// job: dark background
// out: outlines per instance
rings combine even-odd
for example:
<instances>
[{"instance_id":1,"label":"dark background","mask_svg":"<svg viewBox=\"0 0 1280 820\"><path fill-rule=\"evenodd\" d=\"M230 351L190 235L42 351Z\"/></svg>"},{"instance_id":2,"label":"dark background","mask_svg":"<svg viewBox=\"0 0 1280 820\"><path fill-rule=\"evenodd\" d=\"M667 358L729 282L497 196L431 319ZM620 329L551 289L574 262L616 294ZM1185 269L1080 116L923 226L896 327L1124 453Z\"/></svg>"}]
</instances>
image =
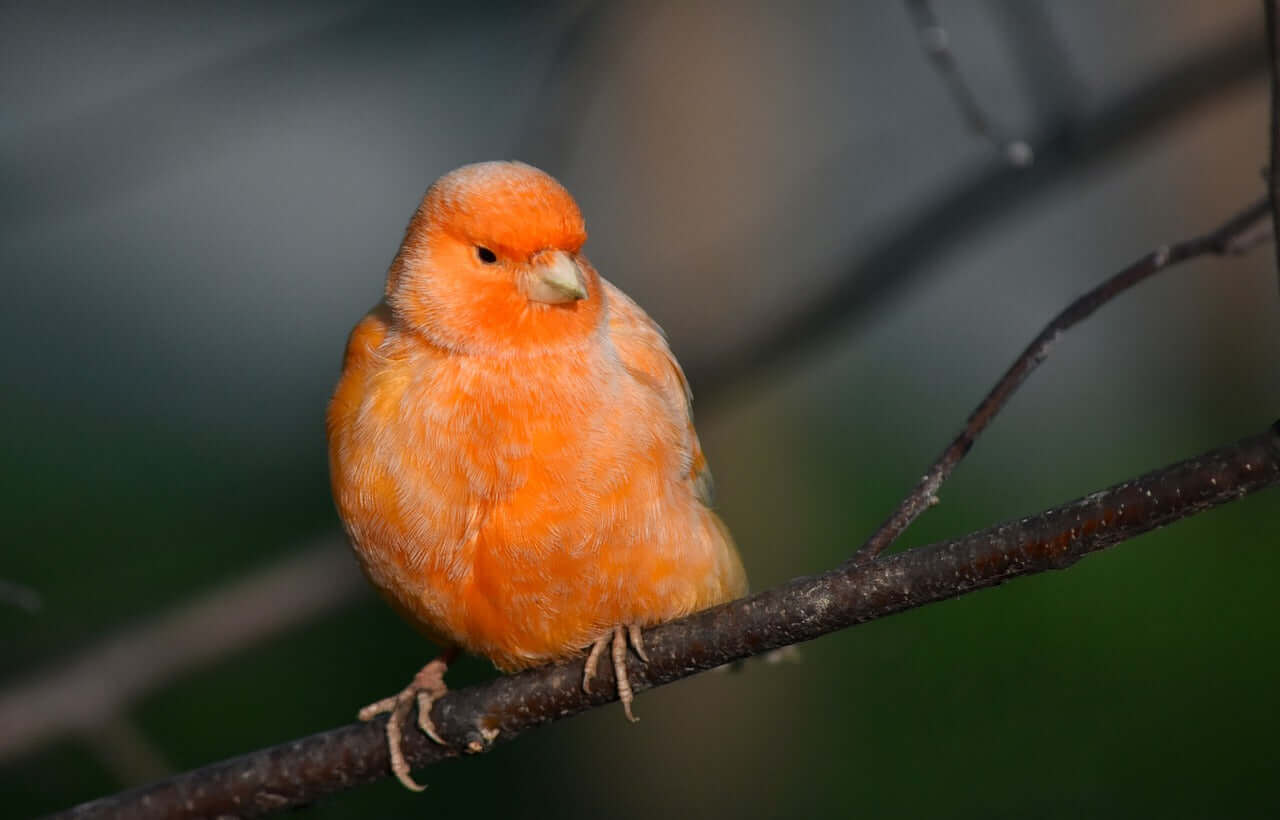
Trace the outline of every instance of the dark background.
<instances>
[{"instance_id":1,"label":"dark background","mask_svg":"<svg viewBox=\"0 0 1280 820\"><path fill-rule=\"evenodd\" d=\"M1022 345L1074 296L1156 245L1208 230L1263 192L1268 106L1260 8L1254 1L940 2L939 12L966 74L997 125L1031 138L1039 156L1030 170L1004 167L989 144L967 131L898 3L476 3L429 7L364 2L0 4L0 578L41 596L39 609L7 587L0 607L0 736L16 737L17 715L67 714L121 681L101 668L144 679L111 714L0 748L5 816L28 816L349 721L360 705L396 690L433 652L362 583L342 553L327 485L323 414L348 328L379 297L384 271L425 186L464 161L519 157L556 175L580 200L592 236L586 249L598 268L642 303L667 331L699 390L699 426L755 589L838 564L884 517ZM800 663L705 676L641 696L629 727L616 706L547 728L492 753L421 772L425 796L389 781L322 801L311 816L958 816L1274 815L1280 518L1273 490L1128 544L1065 571L908 613L803 646ZM1239 260L1200 260L1132 292L1061 342L906 540L915 545L1029 513L1262 429L1280 409L1280 302L1271 247ZM217 649L221 628L177 635L169 643L215 647L174 668L123 655L116 667L68 667L113 637L133 633L286 561L327 571L285 573L285 593L233 613L253 632L273 607L296 621ZM849 281L855 307L801 352L760 365L753 342ZM493 673L468 659L449 678L455 688Z\"/></svg>"}]
</instances>

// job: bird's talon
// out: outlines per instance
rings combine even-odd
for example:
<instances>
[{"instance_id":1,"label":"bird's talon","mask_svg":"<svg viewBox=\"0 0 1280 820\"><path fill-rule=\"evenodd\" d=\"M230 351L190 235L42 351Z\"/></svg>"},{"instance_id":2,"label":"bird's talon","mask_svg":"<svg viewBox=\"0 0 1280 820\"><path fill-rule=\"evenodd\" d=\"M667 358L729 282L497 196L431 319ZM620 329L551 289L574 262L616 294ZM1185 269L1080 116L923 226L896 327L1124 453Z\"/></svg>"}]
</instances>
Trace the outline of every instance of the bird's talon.
<instances>
[{"instance_id":1,"label":"bird's talon","mask_svg":"<svg viewBox=\"0 0 1280 820\"><path fill-rule=\"evenodd\" d=\"M649 661L645 648L640 627L636 625L628 625L627 628L629 639L633 649L641 660L647 664Z\"/></svg>"},{"instance_id":2,"label":"bird's talon","mask_svg":"<svg viewBox=\"0 0 1280 820\"><path fill-rule=\"evenodd\" d=\"M618 695L624 708L624 712L628 721L633 723L638 721L632 710L631 705L634 699L634 695L626 668L627 630L620 625L615 627L613 632L611 657L614 669Z\"/></svg>"},{"instance_id":3,"label":"bird's talon","mask_svg":"<svg viewBox=\"0 0 1280 820\"><path fill-rule=\"evenodd\" d=\"M584 665L584 670L582 686L584 693L591 694L590 684L596 673L600 656L609 644L612 637L611 635L605 635L595 641L591 647Z\"/></svg>"},{"instance_id":4,"label":"bird's talon","mask_svg":"<svg viewBox=\"0 0 1280 820\"><path fill-rule=\"evenodd\" d=\"M596 674L599 660L605 649L610 648L610 658L614 671L618 697L623 706L627 720L631 722L639 721L632 709L634 694L626 667L626 655L629 643L643 663L649 663L649 658L645 649L640 628L635 625L617 625L611 632L594 641L585 660L582 687L584 692L590 694L590 685Z\"/></svg>"},{"instance_id":5,"label":"bird's talon","mask_svg":"<svg viewBox=\"0 0 1280 820\"><path fill-rule=\"evenodd\" d=\"M431 717L431 712L435 698L430 692L420 690L417 694L418 720L418 727L422 731L438 745L445 746L449 745L439 734Z\"/></svg>"},{"instance_id":6,"label":"bird's talon","mask_svg":"<svg viewBox=\"0 0 1280 820\"><path fill-rule=\"evenodd\" d=\"M359 710L358 716L361 721L368 721L384 713L389 713L385 729L392 771L403 786L413 791L421 791L426 788L412 779L409 765L402 748L403 726L415 703L418 709L417 727L439 745L448 746L437 732L430 715L433 703L448 692L443 677L457 650L449 649L422 668L407 687L395 695L382 699Z\"/></svg>"},{"instance_id":7,"label":"bird's talon","mask_svg":"<svg viewBox=\"0 0 1280 820\"><path fill-rule=\"evenodd\" d=\"M403 786L412 791L420 792L427 788L413 780L408 762L403 753L401 725L408 712L408 707L412 701L408 698L403 698L389 716L386 728L392 771Z\"/></svg>"},{"instance_id":8,"label":"bird's talon","mask_svg":"<svg viewBox=\"0 0 1280 820\"><path fill-rule=\"evenodd\" d=\"M379 715L393 711L398 702L397 696L391 696L368 705L359 710L358 715L358 719L364 722L368 721Z\"/></svg>"}]
</instances>

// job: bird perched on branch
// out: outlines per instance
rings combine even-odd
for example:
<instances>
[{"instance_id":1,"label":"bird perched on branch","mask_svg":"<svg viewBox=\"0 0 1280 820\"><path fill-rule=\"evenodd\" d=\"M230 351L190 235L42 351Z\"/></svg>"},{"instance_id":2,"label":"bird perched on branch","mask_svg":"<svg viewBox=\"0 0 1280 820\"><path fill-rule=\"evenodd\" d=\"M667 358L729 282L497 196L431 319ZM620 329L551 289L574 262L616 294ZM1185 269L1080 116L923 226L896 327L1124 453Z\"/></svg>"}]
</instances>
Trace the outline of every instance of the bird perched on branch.
<instances>
[{"instance_id":1,"label":"bird perched on branch","mask_svg":"<svg viewBox=\"0 0 1280 820\"><path fill-rule=\"evenodd\" d=\"M506 672L589 652L582 685L589 687L598 659L609 648L620 699L633 721L625 662L629 644L645 660L640 629L741 596L747 584L732 538L710 506L711 479L692 421L688 385L658 326L632 300L598 274L580 251L587 237L582 216L572 196L551 176L518 162L488 162L460 167L432 184L412 219L388 275L384 298L353 330L327 421L333 493L353 547L367 576L400 613L443 649L402 692L362 709L362 720L390 712L387 728L393 770L404 785L417 790L400 747L402 725L416 702L420 728L441 743L430 720L431 703L445 692L443 673L459 649L484 656Z\"/></svg>"}]
</instances>

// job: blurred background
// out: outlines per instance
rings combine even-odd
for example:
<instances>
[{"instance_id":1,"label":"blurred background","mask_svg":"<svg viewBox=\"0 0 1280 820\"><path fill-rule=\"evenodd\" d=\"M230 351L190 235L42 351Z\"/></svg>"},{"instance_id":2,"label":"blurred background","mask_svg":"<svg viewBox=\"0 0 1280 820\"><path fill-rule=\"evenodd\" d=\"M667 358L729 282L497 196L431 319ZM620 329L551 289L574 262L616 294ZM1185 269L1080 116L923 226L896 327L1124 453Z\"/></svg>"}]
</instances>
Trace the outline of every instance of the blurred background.
<instances>
[{"instance_id":1,"label":"blurred background","mask_svg":"<svg viewBox=\"0 0 1280 820\"><path fill-rule=\"evenodd\" d=\"M0 7L0 519L0 786L6 816L29 816L353 720L357 707L399 688L434 651L368 589L344 548L327 486L323 415L348 330L375 300L410 213L432 179L466 161L517 157L555 174L578 198L587 217L591 260L662 323L694 382L701 434L719 482L719 500L757 589L838 564L877 526L1024 344L1069 300L1156 245L1206 231L1261 195L1269 113L1261 10L1253 0L938 3L961 69L998 129L1032 144L1036 162L1017 169L966 127L901 3L333 3L7 3ZM314 817L609 815L956 817L1252 816L1277 813L1279 504L1274 489L1137 540L1076 566L842 632L804 646L800 663L697 678L640 696L634 728L614 706L548 727L487 754L422 771L429 792L414 796L391 780L325 799L307 811ZM1280 410L1280 299L1270 245L1240 259L1195 261L1129 294L1062 340L903 543L923 544L1042 509L1265 428ZM473 658L450 672L455 689L495 674Z\"/></svg>"}]
</instances>

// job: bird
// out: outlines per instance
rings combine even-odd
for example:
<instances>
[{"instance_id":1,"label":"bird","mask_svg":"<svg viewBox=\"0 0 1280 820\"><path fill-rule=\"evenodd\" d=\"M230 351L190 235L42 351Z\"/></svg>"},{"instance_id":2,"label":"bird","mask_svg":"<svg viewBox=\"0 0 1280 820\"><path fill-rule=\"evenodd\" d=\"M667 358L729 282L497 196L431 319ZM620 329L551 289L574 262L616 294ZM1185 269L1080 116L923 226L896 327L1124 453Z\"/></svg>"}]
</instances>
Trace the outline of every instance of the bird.
<instances>
[{"instance_id":1,"label":"bird","mask_svg":"<svg viewBox=\"0 0 1280 820\"><path fill-rule=\"evenodd\" d=\"M336 508L362 571L393 608L441 649L402 691L359 710L362 721L388 713L386 732L393 772L407 788L418 790L400 745L410 709L418 705L418 728L443 745L430 717L432 703L447 691L443 675L461 651L483 657L504 673L586 654L582 684L588 692L600 658L608 648L626 718L635 721L626 664L628 648L647 663L642 629L740 597L748 589L745 570L730 532L712 507L712 478L693 423L691 389L660 328L639 305L597 272L582 251L587 238L584 218L572 195L551 175L519 161L492 161L465 165L441 176L423 196L388 271L383 298L353 327L326 420L331 480Z\"/></svg>"}]
</instances>

